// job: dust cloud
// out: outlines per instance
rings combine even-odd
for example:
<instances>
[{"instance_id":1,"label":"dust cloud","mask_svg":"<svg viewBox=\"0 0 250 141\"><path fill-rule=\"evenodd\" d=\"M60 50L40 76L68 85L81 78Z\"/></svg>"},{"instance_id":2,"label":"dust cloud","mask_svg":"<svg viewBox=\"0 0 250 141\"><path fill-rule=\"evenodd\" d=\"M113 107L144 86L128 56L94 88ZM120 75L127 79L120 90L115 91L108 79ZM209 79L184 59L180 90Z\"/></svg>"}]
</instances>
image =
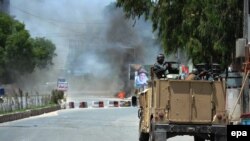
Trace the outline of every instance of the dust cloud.
<instances>
[{"instance_id":1,"label":"dust cloud","mask_svg":"<svg viewBox=\"0 0 250 141\"><path fill-rule=\"evenodd\" d=\"M145 22L143 18L137 21L135 25L133 20L125 19L122 10L115 7L114 0L37 0L10 0L10 13L18 20L24 23L31 34L32 37L44 37L51 40L56 46L56 56L53 61L54 65L41 70L37 70L32 74L21 76L17 83L18 86L27 91L31 91L48 92L56 87L57 78L65 78L69 83L69 92L78 93L85 91L91 92L96 91L98 95L113 96L117 91L122 90L128 91L132 87L128 76L129 64L133 63L146 64L153 64L155 60L155 56L161 51L159 43L155 40L152 32L151 23Z\"/></svg>"}]
</instances>

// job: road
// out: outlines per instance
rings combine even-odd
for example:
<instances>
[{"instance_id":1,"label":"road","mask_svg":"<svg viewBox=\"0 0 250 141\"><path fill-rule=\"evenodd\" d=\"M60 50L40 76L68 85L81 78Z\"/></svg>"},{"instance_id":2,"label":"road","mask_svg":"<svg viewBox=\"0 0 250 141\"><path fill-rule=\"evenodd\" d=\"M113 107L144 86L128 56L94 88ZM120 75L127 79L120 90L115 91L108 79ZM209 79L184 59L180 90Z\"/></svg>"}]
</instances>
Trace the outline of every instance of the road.
<instances>
[{"instance_id":1,"label":"road","mask_svg":"<svg viewBox=\"0 0 250 141\"><path fill-rule=\"evenodd\" d=\"M0 124L0 141L138 141L138 126L137 107L125 107L123 108L94 108L82 109L78 108L72 109L67 109L61 110L54 112L24 119ZM193 137L186 136L184 137L177 137L168 140L170 141L193 141Z\"/></svg>"}]
</instances>

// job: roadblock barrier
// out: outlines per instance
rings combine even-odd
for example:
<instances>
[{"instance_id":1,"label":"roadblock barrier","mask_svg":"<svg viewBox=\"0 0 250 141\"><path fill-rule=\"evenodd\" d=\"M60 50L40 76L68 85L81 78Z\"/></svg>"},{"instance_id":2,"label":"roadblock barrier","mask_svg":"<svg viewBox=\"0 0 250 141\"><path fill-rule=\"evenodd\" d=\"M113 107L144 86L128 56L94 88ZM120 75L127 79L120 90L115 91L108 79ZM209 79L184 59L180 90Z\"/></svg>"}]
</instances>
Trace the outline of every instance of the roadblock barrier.
<instances>
[{"instance_id":1,"label":"roadblock barrier","mask_svg":"<svg viewBox=\"0 0 250 141\"><path fill-rule=\"evenodd\" d=\"M109 107L119 107L119 102L117 101L109 101L108 104Z\"/></svg>"},{"instance_id":2,"label":"roadblock barrier","mask_svg":"<svg viewBox=\"0 0 250 141\"><path fill-rule=\"evenodd\" d=\"M103 101L99 101L99 107L104 107L104 102Z\"/></svg>"},{"instance_id":3,"label":"roadblock barrier","mask_svg":"<svg viewBox=\"0 0 250 141\"><path fill-rule=\"evenodd\" d=\"M88 108L87 102L80 102L79 107L80 108Z\"/></svg>"},{"instance_id":4,"label":"roadblock barrier","mask_svg":"<svg viewBox=\"0 0 250 141\"><path fill-rule=\"evenodd\" d=\"M93 101L92 106L92 107L99 108L97 107L102 108L104 107L104 101Z\"/></svg>"},{"instance_id":5,"label":"roadblock barrier","mask_svg":"<svg viewBox=\"0 0 250 141\"><path fill-rule=\"evenodd\" d=\"M122 99L124 100L116 99L108 99L94 100L90 100L92 101L88 100L86 102L86 100L78 102L79 101L70 101L68 102L69 106L69 109L74 108L75 108L76 105L80 107L78 108L102 108L106 107L104 108L113 107L129 107L133 106L133 107L137 106L137 97L133 97L130 99ZM78 104L75 104L76 103Z\"/></svg>"},{"instance_id":6,"label":"roadblock barrier","mask_svg":"<svg viewBox=\"0 0 250 141\"><path fill-rule=\"evenodd\" d=\"M122 100L124 101L120 101L120 107L130 107L131 105L131 101L126 101Z\"/></svg>"},{"instance_id":7,"label":"roadblock barrier","mask_svg":"<svg viewBox=\"0 0 250 141\"><path fill-rule=\"evenodd\" d=\"M114 101L114 107L119 107L119 102L118 101Z\"/></svg>"},{"instance_id":8,"label":"roadblock barrier","mask_svg":"<svg viewBox=\"0 0 250 141\"><path fill-rule=\"evenodd\" d=\"M74 108L74 102L69 102L69 108Z\"/></svg>"}]
</instances>

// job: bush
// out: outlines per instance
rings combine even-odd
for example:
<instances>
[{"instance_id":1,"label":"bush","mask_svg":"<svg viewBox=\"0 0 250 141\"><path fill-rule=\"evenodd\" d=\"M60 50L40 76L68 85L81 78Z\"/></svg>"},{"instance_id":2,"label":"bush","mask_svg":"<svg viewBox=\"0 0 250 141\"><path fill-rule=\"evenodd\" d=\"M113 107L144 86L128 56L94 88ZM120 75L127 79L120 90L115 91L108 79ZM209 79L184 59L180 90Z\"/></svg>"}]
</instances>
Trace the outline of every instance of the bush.
<instances>
[{"instance_id":1,"label":"bush","mask_svg":"<svg viewBox=\"0 0 250 141\"><path fill-rule=\"evenodd\" d=\"M64 92L59 90L52 90L52 92L51 103L56 104L58 104L58 101L64 98Z\"/></svg>"}]
</instances>

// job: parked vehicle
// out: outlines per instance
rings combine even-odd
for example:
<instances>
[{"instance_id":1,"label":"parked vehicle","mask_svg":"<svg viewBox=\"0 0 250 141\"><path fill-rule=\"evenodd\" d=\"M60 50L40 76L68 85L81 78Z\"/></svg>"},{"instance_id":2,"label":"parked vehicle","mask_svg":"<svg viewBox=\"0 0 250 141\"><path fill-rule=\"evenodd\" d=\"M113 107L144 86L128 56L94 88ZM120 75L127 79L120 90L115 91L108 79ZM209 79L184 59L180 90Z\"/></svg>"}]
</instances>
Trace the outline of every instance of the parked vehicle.
<instances>
[{"instance_id":1,"label":"parked vehicle","mask_svg":"<svg viewBox=\"0 0 250 141\"><path fill-rule=\"evenodd\" d=\"M147 89L138 93L138 97L140 108L138 112L138 117L140 118L139 129L139 141L166 141L166 139L179 135L189 135L194 136L194 141L204 141L207 139L214 141L227 141L227 132L226 128L228 123L228 116L225 107L225 81L192 80L185 80L163 79L153 79L157 77L152 76L152 79L150 83L151 86Z\"/></svg>"}]
</instances>

